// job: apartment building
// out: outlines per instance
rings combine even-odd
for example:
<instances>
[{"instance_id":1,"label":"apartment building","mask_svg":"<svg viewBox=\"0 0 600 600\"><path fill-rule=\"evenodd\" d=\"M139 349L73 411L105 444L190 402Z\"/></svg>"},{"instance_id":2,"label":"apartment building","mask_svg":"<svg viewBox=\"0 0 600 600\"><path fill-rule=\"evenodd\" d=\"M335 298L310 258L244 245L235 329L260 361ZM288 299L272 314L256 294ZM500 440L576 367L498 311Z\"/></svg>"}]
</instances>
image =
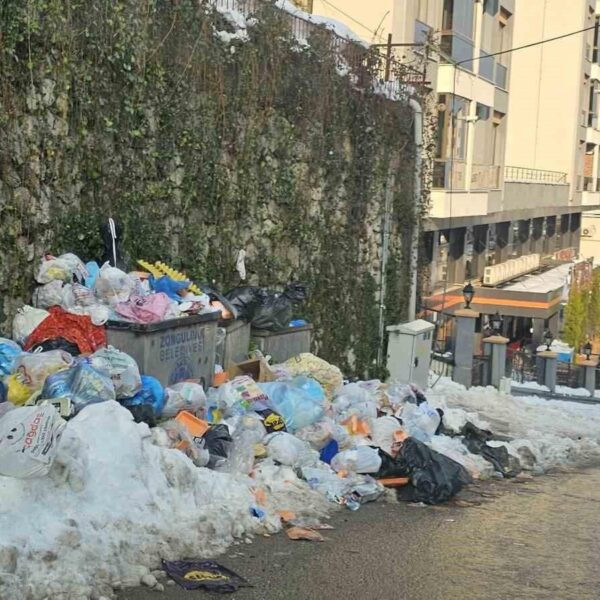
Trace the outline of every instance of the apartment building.
<instances>
[{"instance_id":1,"label":"apartment building","mask_svg":"<svg viewBox=\"0 0 600 600\"><path fill-rule=\"evenodd\" d=\"M358 32L357 20L363 27L362 36L379 44L391 32L396 58L411 56L403 45L431 40L438 51L430 54L429 77L437 120L437 142L429 217L424 224L424 250L428 267L422 306L430 316L451 313L463 305L462 288L470 280L476 289L473 307L484 315L478 325L482 330L489 317L497 312L504 317L504 333L512 338L540 340L546 327L558 334L560 310L572 261L579 254L583 212L600 208L600 131L597 119L600 59L593 27L599 14L596 0L386 0L336 0L313 0L313 11L339 20ZM590 31L518 51L493 54L586 28ZM583 229L596 232L600 262L600 212L586 215Z\"/></svg>"}]
</instances>

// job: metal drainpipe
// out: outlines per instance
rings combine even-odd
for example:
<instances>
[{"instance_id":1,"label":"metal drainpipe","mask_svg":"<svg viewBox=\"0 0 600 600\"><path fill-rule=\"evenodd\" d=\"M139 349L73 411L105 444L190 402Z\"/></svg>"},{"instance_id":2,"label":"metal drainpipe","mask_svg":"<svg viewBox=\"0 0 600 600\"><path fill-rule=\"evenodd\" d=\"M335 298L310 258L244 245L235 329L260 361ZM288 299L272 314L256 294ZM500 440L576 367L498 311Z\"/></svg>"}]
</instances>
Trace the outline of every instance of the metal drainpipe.
<instances>
[{"instance_id":1,"label":"metal drainpipe","mask_svg":"<svg viewBox=\"0 0 600 600\"><path fill-rule=\"evenodd\" d=\"M411 98L408 103L414 114L413 135L414 133L415 155L414 192L414 219L411 243L411 258L410 262L411 276L411 285L408 310L408 320L413 321L416 317L416 303L418 279L417 280L420 219L421 193L421 187L423 140L423 118L421 105L416 100Z\"/></svg>"}]
</instances>

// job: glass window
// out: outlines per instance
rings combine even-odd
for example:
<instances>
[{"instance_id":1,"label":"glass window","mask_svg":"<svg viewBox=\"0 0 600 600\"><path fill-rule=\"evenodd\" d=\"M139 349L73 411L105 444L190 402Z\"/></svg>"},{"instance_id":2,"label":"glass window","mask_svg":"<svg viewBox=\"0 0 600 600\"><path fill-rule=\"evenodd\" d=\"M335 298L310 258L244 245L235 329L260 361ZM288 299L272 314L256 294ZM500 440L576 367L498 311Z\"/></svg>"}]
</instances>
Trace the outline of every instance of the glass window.
<instances>
[{"instance_id":1,"label":"glass window","mask_svg":"<svg viewBox=\"0 0 600 600\"><path fill-rule=\"evenodd\" d=\"M479 118L481 120L488 120L490 116L491 108L483 104L477 102L476 107L476 114Z\"/></svg>"},{"instance_id":2,"label":"glass window","mask_svg":"<svg viewBox=\"0 0 600 600\"><path fill-rule=\"evenodd\" d=\"M443 19L442 28L447 31L452 31L460 34L471 40L473 37L473 12L474 5L473 0L444 0Z\"/></svg>"},{"instance_id":3,"label":"glass window","mask_svg":"<svg viewBox=\"0 0 600 600\"><path fill-rule=\"evenodd\" d=\"M415 22L414 43L426 43L432 28L424 23L421 22L417 20Z\"/></svg>"},{"instance_id":4,"label":"glass window","mask_svg":"<svg viewBox=\"0 0 600 600\"><path fill-rule=\"evenodd\" d=\"M494 17L497 13L499 8L499 0L484 0L484 3L483 8L484 12Z\"/></svg>"},{"instance_id":5,"label":"glass window","mask_svg":"<svg viewBox=\"0 0 600 600\"><path fill-rule=\"evenodd\" d=\"M495 63L494 58L490 56L484 51L480 51L479 71L479 75L489 81L494 82L494 71Z\"/></svg>"}]
</instances>

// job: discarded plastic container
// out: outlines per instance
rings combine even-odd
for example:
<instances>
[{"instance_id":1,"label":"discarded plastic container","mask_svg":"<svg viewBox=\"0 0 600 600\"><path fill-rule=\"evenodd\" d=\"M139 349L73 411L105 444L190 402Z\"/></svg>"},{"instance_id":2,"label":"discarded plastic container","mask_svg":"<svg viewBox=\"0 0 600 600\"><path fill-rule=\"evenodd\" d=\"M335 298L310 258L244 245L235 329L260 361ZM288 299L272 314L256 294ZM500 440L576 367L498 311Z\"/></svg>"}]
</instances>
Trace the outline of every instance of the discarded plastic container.
<instances>
[{"instance_id":1,"label":"discarded plastic container","mask_svg":"<svg viewBox=\"0 0 600 600\"><path fill-rule=\"evenodd\" d=\"M300 355L300 354L310 352L312 339L313 325L309 324L308 325L297 327L290 327L282 331L269 331L252 328L251 335L251 339L262 353L264 356L271 355L273 363L282 363L293 357Z\"/></svg>"},{"instance_id":2,"label":"discarded plastic container","mask_svg":"<svg viewBox=\"0 0 600 600\"><path fill-rule=\"evenodd\" d=\"M142 373L156 377L165 387L186 380L199 380L205 390L211 385L214 376L216 335L219 313L214 312L205 314L166 320L159 323L141 324L111 321L107 322L107 343L128 354L135 359Z\"/></svg>"},{"instance_id":3,"label":"discarded plastic container","mask_svg":"<svg viewBox=\"0 0 600 600\"><path fill-rule=\"evenodd\" d=\"M209 424L206 422L196 417L192 414L186 411L182 411L176 416L175 420L183 425L192 436L199 438L203 436L209 428Z\"/></svg>"}]
</instances>

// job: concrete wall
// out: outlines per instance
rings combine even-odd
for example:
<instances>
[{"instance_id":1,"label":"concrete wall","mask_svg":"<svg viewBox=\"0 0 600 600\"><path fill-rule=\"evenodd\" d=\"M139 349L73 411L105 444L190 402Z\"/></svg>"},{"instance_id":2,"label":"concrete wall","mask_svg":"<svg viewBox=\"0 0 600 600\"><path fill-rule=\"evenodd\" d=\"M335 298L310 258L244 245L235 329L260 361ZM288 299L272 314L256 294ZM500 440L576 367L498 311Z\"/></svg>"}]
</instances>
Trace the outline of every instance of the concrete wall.
<instances>
[{"instance_id":1,"label":"concrete wall","mask_svg":"<svg viewBox=\"0 0 600 600\"><path fill-rule=\"evenodd\" d=\"M600 263L600 213L583 213L580 246L580 254L586 258L594 258L594 263L596 264Z\"/></svg>"},{"instance_id":2,"label":"concrete wall","mask_svg":"<svg viewBox=\"0 0 600 600\"><path fill-rule=\"evenodd\" d=\"M505 182L504 189L503 210L521 210L528 207L557 207L568 203L569 185L518 182Z\"/></svg>"}]
</instances>

